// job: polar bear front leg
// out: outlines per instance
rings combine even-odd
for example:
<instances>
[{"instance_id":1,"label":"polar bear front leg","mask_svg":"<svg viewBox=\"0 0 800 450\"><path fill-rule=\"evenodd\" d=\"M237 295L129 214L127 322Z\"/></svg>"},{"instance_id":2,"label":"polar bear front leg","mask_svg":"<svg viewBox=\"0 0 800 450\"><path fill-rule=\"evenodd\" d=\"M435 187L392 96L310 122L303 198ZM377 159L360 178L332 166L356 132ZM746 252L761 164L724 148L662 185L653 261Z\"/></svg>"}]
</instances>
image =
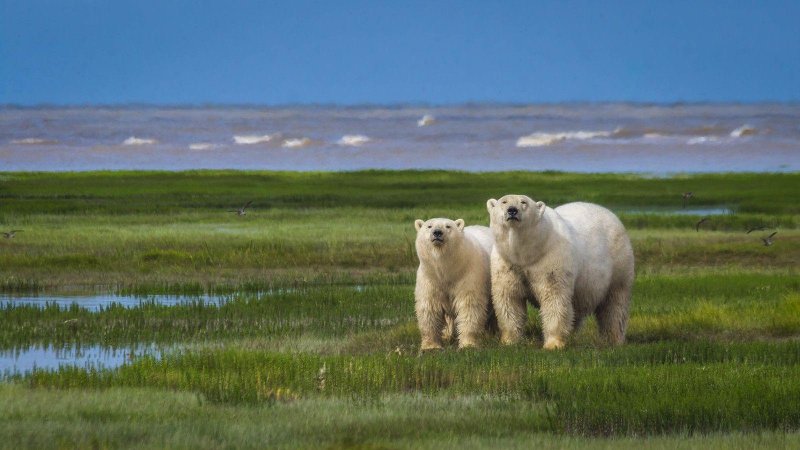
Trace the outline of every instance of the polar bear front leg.
<instances>
[{"instance_id":1,"label":"polar bear front leg","mask_svg":"<svg viewBox=\"0 0 800 450\"><path fill-rule=\"evenodd\" d=\"M555 270L543 276L537 277L531 284L531 288L540 304L540 314L544 339L543 348L547 350L560 349L566 345L566 341L573 328L574 318L574 309L572 301L573 292L572 281L565 273Z\"/></svg>"},{"instance_id":2,"label":"polar bear front leg","mask_svg":"<svg viewBox=\"0 0 800 450\"><path fill-rule=\"evenodd\" d=\"M525 302L525 282L522 274L514 271L510 265L498 255L495 249L492 254L491 263L491 281L492 301L501 337L501 344L513 344L519 342L522 338L527 318L527 306Z\"/></svg>"},{"instance_id":3,"label":"polar bear front leg","mask_svg":"<svg viewBox=\"0 0 800 450\"><path fill-rule=\"evenodd\" d=\"M444 309L443 305L446 300L444 294L432 288L426 283L419 283L419 277L415 293L415 309L421 336L421 349L422 351L442 348L442 331L445 323L444 316Z\"/></svg>"},{"instance_id":4,"label":"polar bear front leg","mask_svg":"<svg viewBox=\"0 0 800 450\"><path fill-rule=\"evenodd\" d=\"M480 337L486 326L488 318L488 292L469 291L469 292L460 293L454 300L454 308L456 312L456 317L455 322L459 348L477 347Z\"/></svg>"}]
</instances>

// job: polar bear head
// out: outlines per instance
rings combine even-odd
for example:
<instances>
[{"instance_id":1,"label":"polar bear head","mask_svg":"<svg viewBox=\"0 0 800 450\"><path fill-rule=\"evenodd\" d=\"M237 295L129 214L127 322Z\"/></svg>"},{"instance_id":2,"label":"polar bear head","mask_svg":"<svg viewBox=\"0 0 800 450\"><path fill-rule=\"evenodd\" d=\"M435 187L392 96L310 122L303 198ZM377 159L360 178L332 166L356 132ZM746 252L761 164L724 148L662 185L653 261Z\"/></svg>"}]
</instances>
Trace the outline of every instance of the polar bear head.
<instances>
[{"instance_id":1,"label":"polar bear head","mask_svg":"<svg viewBox=\"0 0 800 450\"><path fill-rule=\"evenodd\" d=\"M487 201L487 209L489 213L491 226L493 228L504 228L534 226L538 223L545 211L546 205L540 201L535 201L529 197L524 195L516 195L511 194L501 197L499 200L491 199Z\"/></svg>"},{"instance_id":2,"label":"polar bear head","mask_svg":"<svg viewBox=\"0 0 800 450\"><path fill-rule=\"evenodd\" d=\"M419 219L415 221L415 227L417 231L416 246L418 254L421 258L425 255L435 252L444 252L450 249L458 247L464 238L464 219L458 219L454 221L446 218L435 218L424 221Z\"/></svg>"}]
</instances>

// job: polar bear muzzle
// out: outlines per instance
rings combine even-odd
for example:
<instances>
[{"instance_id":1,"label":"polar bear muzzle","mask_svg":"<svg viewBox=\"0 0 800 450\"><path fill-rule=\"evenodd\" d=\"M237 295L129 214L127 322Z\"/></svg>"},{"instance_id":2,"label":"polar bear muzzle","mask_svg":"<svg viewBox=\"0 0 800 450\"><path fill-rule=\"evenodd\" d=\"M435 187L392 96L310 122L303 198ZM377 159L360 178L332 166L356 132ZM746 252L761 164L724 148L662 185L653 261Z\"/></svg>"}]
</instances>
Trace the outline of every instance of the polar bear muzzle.
<instances>
[{"instance_id":1,"label":"polar bear muzzle","mask_svg":"<svg viewBox=\"0 0 800 450\"><path fill-rule=\"evenodd\" d=\"M511 206L507 208L505 215L506 221L517 221L517 222L521 221L520 217L519 216L519 209L514 206Z\"/></svg>"},{"instance_id":2,"label":"polar bear muzzle","mask_svg":"<svg viewBox=\"0 0 800 450\"><path fill-rule=\"evenodd\" d=\"M444 244L444 232L440 229L436 228L432 233L432 237L431 240L434 244L435 245L439 246Z\"/></svg>"}]
</instances>

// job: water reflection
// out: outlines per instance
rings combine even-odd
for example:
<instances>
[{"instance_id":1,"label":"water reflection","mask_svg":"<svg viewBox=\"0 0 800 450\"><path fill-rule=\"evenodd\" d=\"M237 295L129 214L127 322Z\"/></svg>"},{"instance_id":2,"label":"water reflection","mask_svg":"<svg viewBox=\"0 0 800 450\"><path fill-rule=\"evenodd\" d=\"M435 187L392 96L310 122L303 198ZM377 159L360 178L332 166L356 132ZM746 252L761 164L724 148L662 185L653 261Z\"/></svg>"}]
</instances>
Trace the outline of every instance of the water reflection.
<instances>
[{"instance_id":1,"label":"water reflection","mask_svg":"<svg viewBox=\"0 0 800 450\"><path fill-rule=\"evenodd\" d=\"M84 346L62 346L58 347L48 345L17 349L5 350L0 350L0 377L15 374L23 374L36 369L54 370L64 366L73 366L85 368L115 368L143 356L152 356L157 358L161 356L162 350L154 344L146 345L141 345L125 347L109 347L96 345Z\"/></svg>"},{"instance_id":2,"label":"water reflection","mask_svg":"<svg viewBox=\"0 0 800 450\"><path fill-rule=\"evenodd\" d=\"M730 215L735 213L731 208L718 207L716 208L710 208L662 209L655 208L627 209L621 210L620 213L627 214L643 214L666 215L706 216L719 215Z\"/></svg>"},{"instance_id":3,"label":"water reflection","mask_svg":"<svg viewBox=\"0 0 800 450\"><path fill-rule=\"evenodd\" d=\"M108 294L80 295L54 295L44 294L38 295L0 294L0 308L9 308L23 306L32 306L44 308L54 304L62 309L68 309L74 307L79 307L94 313L115 306L126 308L132 308L147 305L174 306L201 303L207 305L221 306L243 295L257 299L279 296L299 292L297 288L277 288L258 292L246 293L187 295L130 295ZM355 285L350 287L354 292L361 293L366 290L366 285Z\"/></svg>"},{"instance_id":4,"label":"water reflection","mask_svg":"<svg viewBox=\"0 0 800 450\"><path fill-rule=\"evenodd\" d=\"M147 304L154 304L168 306L184 304L199 303L221 305L231 300L234 295L206 295L184 296L157 295L143 296L127 296L112 294L101 294L97 295L76 296L54 295L0 295L0 305L4 307L29 305L43 308L53 304L63 309L68 309L74 305L95 312L116 305L127 308L131 308Z\"/></svg>"}]
</instances>

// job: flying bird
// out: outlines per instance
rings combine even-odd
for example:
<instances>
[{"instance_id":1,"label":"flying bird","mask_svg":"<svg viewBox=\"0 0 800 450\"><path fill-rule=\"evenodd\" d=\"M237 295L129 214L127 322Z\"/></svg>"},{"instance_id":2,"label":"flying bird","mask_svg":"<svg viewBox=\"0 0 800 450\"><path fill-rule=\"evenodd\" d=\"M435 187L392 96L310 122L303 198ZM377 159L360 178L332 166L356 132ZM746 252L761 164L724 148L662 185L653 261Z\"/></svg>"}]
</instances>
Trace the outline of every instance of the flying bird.
<instances>
[{"instance_id":1,"label":"flying bird","mask_svg":"<svg viewBox=\"0 0 800 450\"><path fill-rule=\"evenodd\" d=\"M768 229L764 226L757 226L749 228L746 234L749 234L754 231L762 231Z\"/></svg>"},{"instance_id":2,"label":"flying bird","mask_svg":"<svg viewBox=\"0 0 800 450\"><path fill-rule=\"evenodd\" d=\"M16 234L16 233L24 231L22 230L11 230L7 232L2 232L4 238L9 239L14 238Z\"/></svg>"},{"instance_id":3,"label":"flying bird","mask_svg":"<svg viewBox=\"0 0 800 450\"><path fill-rule=\"evenodd\" d=\"M764 246L771 246L773 243L773 238L777 233L777 231L776 231L766 237L762 238L761 238L763 242Z\"/></svg>"},{"instance_id":4,"label":"flying bird","mask_svg":"<svg viewBox=\"0 0 800 450\"><path fill-rule=\"evenodd\" d=\"M705 223L709 221L709 219L708 217L704 217L697 222L695 226L697 232L699 232L700 226Z\"/></svg>"},{"instance_id":5,"label":"flying bird","mask_svg":"<svg viewBox=\"0 0 800 450\"><path fill-rule=\"evenodd\" d=\"M689 191L690 192L686 192L682 193L683 204L683 208L685 208L688 200L692 198L693 198L693 192Z\"/></svg>"},{"instance_id":6,"label":"flying bird","mask_svg":"<svg viewBox=\"0 0 800 450\"><path fill-rule=\"evenodd\" d=\"M253 201L249 201L240 208L239 208L235 210L231 210L228 212L233 212L237 213L238 216L245 216L246 214L246 208L247 208L251 205Z\"/></svg>"}]
</instances>

